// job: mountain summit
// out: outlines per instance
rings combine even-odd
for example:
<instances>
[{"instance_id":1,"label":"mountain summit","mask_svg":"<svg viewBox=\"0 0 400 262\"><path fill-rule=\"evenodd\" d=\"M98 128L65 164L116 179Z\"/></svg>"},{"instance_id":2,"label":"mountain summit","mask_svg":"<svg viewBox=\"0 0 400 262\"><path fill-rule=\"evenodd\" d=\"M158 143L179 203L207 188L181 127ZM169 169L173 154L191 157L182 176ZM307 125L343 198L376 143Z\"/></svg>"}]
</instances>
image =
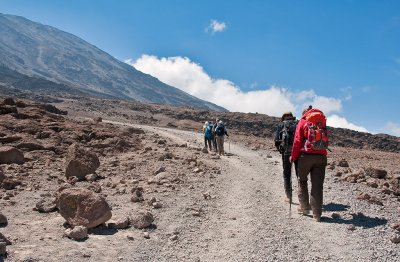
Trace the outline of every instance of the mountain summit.
<instances>
[{"instance_id":1,"label":"mountain summit","mask_svg":"<svg viewBox=\"0 0 400 262\"><path fill-rule=\"evenodd\" d=\"M174 105L185 105L219 111L226 111L225 109L209 102L199 99L176 88L168 85L149 75L141 72L129 65L116 59L105 52L76 36L53 27L40 24L19 16L0 14L0 69L0 83L10 85L10 78L23 75L27 79L43 79L55 83L53 92L58 92L57 87L62 86L70 87L69 90L75 90L80 93L97 94L116 98ZM11 76L4 72L12 72Z\"/></svg>"}]
</instances>

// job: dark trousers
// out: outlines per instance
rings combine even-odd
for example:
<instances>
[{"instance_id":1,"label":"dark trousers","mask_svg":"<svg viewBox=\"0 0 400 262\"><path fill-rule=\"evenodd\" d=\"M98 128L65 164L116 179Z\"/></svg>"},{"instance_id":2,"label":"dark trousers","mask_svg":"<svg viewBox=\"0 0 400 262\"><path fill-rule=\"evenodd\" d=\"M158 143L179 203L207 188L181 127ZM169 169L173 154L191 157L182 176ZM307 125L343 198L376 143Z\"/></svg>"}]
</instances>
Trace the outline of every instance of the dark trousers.
<instances>
[{"instance_id":1,"label":"dark trousers","mask_svg":"<svg viewBox=\"0 0 400 262\"><path fill-rule=\"evenodd\" d=\"M310 209L310 204L313 211L313 216L321 216L322 212L323 196L323 186L325 175L325 170L327 163L327 157L323 155L312 154L308 154L302 153L298 160L298 178L299 188L298 195L300 207L304 210L305 209ZM308 183L307 185L308 178L308 174L310 174L311 182L311 188L310 201L309 203Z\"/></svg>"},{"instance_id":2,"label":"dark trousers","mask_svg":"<svg viewBox=\"0 0 400 262\"><path fill-rule=\"evenodd\" d=\"M290 160L291 153L290 152L288 153L283 153L282 156L283 173L284 187L285 193L289 198L292 192L291 173L292 171L292 164ZM295 167L296 175L297 177L297 160L295 163Z\"/></svg>"},{"instance_id":3,"label":"dark trousers","mask_svg":"<svg viewBox=\"0 0 400 262\"><path fill-rule=\"evenodd\" d=\"M214 139L209 139L205 138L205 147L206 149L208 145L210 152L212 149L212 140Z\"/></svg>"}]
</instances>

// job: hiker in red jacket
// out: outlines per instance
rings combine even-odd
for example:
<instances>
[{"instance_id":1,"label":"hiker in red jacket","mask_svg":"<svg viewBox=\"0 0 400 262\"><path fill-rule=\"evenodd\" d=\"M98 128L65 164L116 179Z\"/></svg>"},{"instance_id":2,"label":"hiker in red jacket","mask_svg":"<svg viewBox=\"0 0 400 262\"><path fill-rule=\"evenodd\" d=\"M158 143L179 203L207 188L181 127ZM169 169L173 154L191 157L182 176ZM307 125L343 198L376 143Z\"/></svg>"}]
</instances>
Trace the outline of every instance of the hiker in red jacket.
<instances>
[{"instance_id":1,"label":"hiker in red jacket","mask_svg":"<svg viewBox=\"0 0 400 262\"><path fill-rule=\"evenodd\" d=\"M298 169L298 185L299 213L304 215L309 214L311 207L313 212L313 217L319 222L322 214L323 192L323 186L325 175L325 170L327 163L327 158L328 136L326 126L326 118L322 112L309 106L308 108L303 111L303 114L296 128L291 157L291 161L297 161ZM311 183L311 187L310 202L309 200L308 187L307 182L309 173L310 173Z\"/></svg>"}]
</instances>

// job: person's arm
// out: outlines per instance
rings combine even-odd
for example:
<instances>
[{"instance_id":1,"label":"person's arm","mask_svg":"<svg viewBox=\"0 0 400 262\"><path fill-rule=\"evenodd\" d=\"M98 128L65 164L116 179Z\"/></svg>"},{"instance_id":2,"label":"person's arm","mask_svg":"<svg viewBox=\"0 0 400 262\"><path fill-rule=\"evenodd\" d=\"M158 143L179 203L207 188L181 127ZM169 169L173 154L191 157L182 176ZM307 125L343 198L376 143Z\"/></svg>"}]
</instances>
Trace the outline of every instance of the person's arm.
<instances>
[{"instance_id":1,"label":"person's arm","mask_svg":"<svg viewBox=\"0 0 400 262\"><path fill-rule=\"evenodd\" d=\"M275 135L274 139L275 143L275 147L279 150L279 147L281 143L280 138L279 139L280 134L281 128L280 129L281 124L278 124L275 131Z\"/></svg>"},{"instance_id":2,"label":"person's arm","mask_svg":"<svg viewBox=\"0 0 400 262\"><path fill-rule=\"evenodd\" d=\"M291 161L296 161L298 158L300 154L302 144L304 136L303 131L304 133L304 126L305 120L301 119L297 125L295 133L294 139L291 156Z\"/></svg>"}]
</instances>

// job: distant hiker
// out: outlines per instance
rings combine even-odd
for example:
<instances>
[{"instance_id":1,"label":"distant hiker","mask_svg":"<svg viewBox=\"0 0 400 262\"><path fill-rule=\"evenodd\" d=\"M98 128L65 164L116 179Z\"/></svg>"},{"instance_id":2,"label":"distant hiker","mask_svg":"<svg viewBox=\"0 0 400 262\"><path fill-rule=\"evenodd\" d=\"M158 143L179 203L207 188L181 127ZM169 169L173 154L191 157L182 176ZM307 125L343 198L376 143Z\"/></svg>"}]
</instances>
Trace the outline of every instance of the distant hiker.
<instances>
[{"instance_id":1,"label":"distant hiker","mask_svg":"<svg viewBox=\"0 0 400 262\"><path fill-rule=\"evenodd\" d=\"M310 106L306 109L305 109L296 129L293 146L291 158L292 161L298 161L298 191L299 207L298 211L304 215L309 214L311 207L312 209L314 219L319 222L322 214L323 194L323 186L325 175L325 170L327 162L328 135L326 125L326 118L322 111L313 108ZM309 200L308 187L307 182L309 173L310 173L311 183L310 203Z\"/></svg>"},{"instance_id":2,"label":"distant hiker","mask_svg":"<svg viewBox=\"0 0 400 262\"><path fill-rule=\"evenodd\" d=\"M224 135L229 136L225 127L224 123L220 120L215 128L215 132L217 145L218 153L220 155L224 155Z\"/></svg>"},{"instance_id":3,"label":"distant hiker","mask_svg":"<svg viewBox=\"0 0 400 262\"><path fill-rule=\"evenodd\" d=\"M203 126L202 128L202 132L204 136L205 149L206 147L207 149L207 141L205 135L205 131L209 123L210 122L206 121Z\"/></svg>"},{"instance_id":4,"label":"distant hiker","mask_svg":"<svg viewBox=\"0 0 400 262\"><path fill-rule=\"evenodd\" d=\"M215 152L218 153L218 147L217 142L216 135L215 131L219 121L220 121L219 118L216 118L216 120L213 126L214 127L213 130L213 144Z\"/></svg>"},{"instance_id":5,"label":"distant hiker","mask_svg":"<svg viewBox=\"0 0 400 262\"><path fill-rule=\"evenodd\" d=\"M297 123L296 119L291 112L287 112L282 115L281 120L276 129L275 134L275 146L281 154L282 158L283 174L284 188L286 197L285 201L289 202L292 198L292 189L291 176L292 164L290 160L290 156L291 156L294 137L295 132ZM296 163L295 164L295 170L297 170Z\"/></svg>"},{"instance_id":6,"label":"distant hiker","mask_svg":"<svg viewBox=\"0 0 400 262\"><path fill-rule=\"evenodd\" d=\"M207 148L207 144L208 145L210 152L212 149L212 145L214 138L213 129L213 124L206 122L204 130L205 148Z\"/></svg>"}]
</instances>

